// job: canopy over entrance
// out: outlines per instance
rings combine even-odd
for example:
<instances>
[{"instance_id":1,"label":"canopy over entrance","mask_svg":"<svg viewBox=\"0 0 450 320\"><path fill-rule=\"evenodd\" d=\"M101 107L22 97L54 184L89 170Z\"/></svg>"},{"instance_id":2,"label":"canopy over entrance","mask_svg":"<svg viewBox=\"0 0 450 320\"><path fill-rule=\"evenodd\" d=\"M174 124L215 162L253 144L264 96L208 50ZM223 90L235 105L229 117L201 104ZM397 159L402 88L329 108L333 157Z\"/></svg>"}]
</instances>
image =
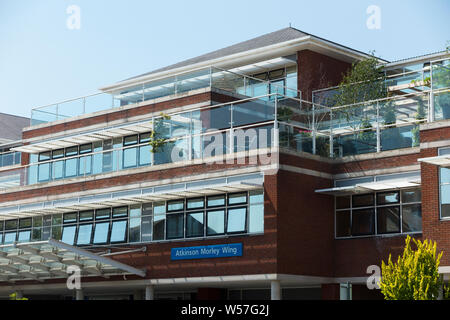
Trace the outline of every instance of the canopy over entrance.
<instances>
[{"instance_id":1,"label":"canopy over entrance","mask_svg":"<svg viewBox=\"0 0 450 320\"><path fill-rule=\"evenodd\" d=\"M119 262L112 259L56 240L51 239L47 241L24 243L18 243L0 246L0 281L13 282L23 280L33 280L42 281L50 279L65 278L72 274L74 270L68 270L68 266L75 266L79 268L82 276L99 276L107 278L112 275L128 275L132 274L145 277L145 271L133 267Z\"/></svg>"}]
</instances>

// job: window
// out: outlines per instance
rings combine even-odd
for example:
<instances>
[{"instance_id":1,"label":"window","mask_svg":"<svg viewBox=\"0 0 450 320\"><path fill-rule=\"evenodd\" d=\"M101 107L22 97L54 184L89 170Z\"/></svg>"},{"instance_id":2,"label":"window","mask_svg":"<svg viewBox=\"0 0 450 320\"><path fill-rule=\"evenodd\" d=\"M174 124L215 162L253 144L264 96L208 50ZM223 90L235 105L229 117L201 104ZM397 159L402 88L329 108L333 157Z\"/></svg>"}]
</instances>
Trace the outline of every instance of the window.
<instances>
[{"instance_id":1,"label":"window","mask_svg":"<svg viewBox=\"0 0 450 320\"><path fill-rule=\"evenodd\" d=\"M157 202L154 204L153 235L153 240L164 240L165 238L165 222L166 216L165 214L166 206L164 202Z\"/></svg>"},{"instance_id":2,"label":"window","mask_svg":"<svg viewBox=\"0 0 450 320\"><path fill-rule=\"evenodd\" d=\"M4 244L10 244L15 242L16 241L16 237L17 233L15 232L7 232L6 234L5 232L4 240Z\"/></svg>"},{"instance_id":3,"label":"window","mask_svg":"<svg viewBox=\"0 0 450 320\"><path fill-rule=\"evenodd\" d=\"M126 242L127 222L127 220L120 220L118 221L114 221L112 222L111 235L110 242L113 243Z\"/></svg>"},{"instance_id":4,"label":"window","mask_svg":"<svg viewBox=\"0 0 450 320\"><path fill-rule=\"evenodd\" d=\"M259 233L264 232L264 194L262 190L249 191L249 201L250 203L249 208L249 212L248 233Z\"/></svg>"},{"instance_id":5,"label":"window","mask_svg":"<svg viewBox=\"0 0 450 320\"><path fill-rule=\"evenodd\" d=\"M79 245L87 245L91 243L92 231L93 224L83 224L79 226L79 228L78 235L76 244Z\"/></svg>"},{"instance_id":6,"label":"window","mask_svg":"<svg viewBox=\"0 0 450 320\"><path fill-rule=\"evenodd\" d=\"M400 206L390 206L388 207L381 207L377 208L377 234L396 233L400 232Z\"/></svg>"},{"instance_id":7,"label":"window","mask_svg":"<svg viewBox=\"0 0 450 320\"><path fill-rule=\"evenodd\" d=\"M139 165L142 166L151 164L151 146L149 145L150 139L150 133L145 133L140 135L140 139L139 142L140 144L144 144L139 147Z\"/></svg>"},{"instance_id":8,"label":"window","mask_svg":"<svg viewBox=\"0 0 450 320\"><path fill-rule=\"evenodd\" d=\"M95 225L94 238L93 243L96 244L106 244L108 239L109 227L110 222L104 222L100 223L96 223Z\"/></svg>"},{"instance_id":9,"label":"window","mask_svg":"<svg viewBox=\"0 0 450 320\"><path fill-rule=\"evenodd\" d=\"M352 210L352 235L369 235L374 234L374 209L363 209L359 210Z\"/></svg>"},{"instance_id":10,"label":"window","mask_svg":"<svg viewBox=\"0 0 450 320\"><path fill-rule=\"evenodd\" d=\"M207 198L207 206L209 207L213 207L224 206L225 204L225 196L223 195L219 195L221 196L211 196Z\"/></svg>"},{"instance_id":11,"label":"window","mask_svg":"<svg viewBox=\"0 0 450 320\"><path fill-rule=\"evenodd\" d=\"M227 226L227 233L245 232L246 230L246 223L247 209L248 208L245 207L241 208L236 208L228 209Z\"/></svg>"},{"instance_id":12,"label":"window","mask_svg":"<svg viewBox=\"0 0 450 320\"><path fill-rule=\"evenodd\" d=\"M441 167L440 169L439 167L439 176L440 182L439 180L440 190L440 212L441 218L450 218L450 168L445 168Z\"/></svg>"},{"instance_id":13,"label":"window","mask_svg":"<svg viewBox=\"0 0 450 320\"><path fill-rule=\"evenodd\" d=\"M238 193L236 194L229 194L228 197L228 205L243 204L247 202L247 193Z\"/></svg>"},{"instance_id":14,"label":"window","mask_svg":"<svg viewBox=\"0 0 450 320\"><path fill-rule=\"evenodd\" d=\"M170 212L179 211L184 209L184 200L178 200L174 201L171 201L167 202L167 211Z\"/></svg>"},{"instance_id":15,"label":"window","mask_svg":"<svg viewBox=\"0 0 450 320\"><path fill-rule=\"evenodd\" d=\"M19 231L18 236L18 242L29 242L31 239L31 230L22 230L24 231Z\"/></svg>"},{"instance_id":16,"label":"window","mask_svg":"<svg viewBox=\"0 0 450 320\"><path fill-rule=\"evenodd\" d=\"M186 213L186 237L202 237L204 234L204 215L203 211L199 212L192 212Z\"/></svg>"},{"instance_id":17,"label":"window","mask_svg":"<svg viewBox=\"0 0 450 320\"><path fill-rule=\"evenodd\" d=\"M61 241L68 244L72 245L75 243L76 227L77 229L76 225L73 225L69 226L64 226L63 228L62 235L62 239Z\"/></svg>"},{"instance_id":18,"label":"window","mask_svg":"<svg viewBox=\"0 0 450 320\"><path fill-rule=\"evenodd\" d=\"M207 235L215 235L224 234L225 232L224 225L225 227L225 211L223 210L216 210L214 211L208 211L207 214Z\"/></svg>"},{"instance_id":19,"label":"window","mask_svg":"<svg viewBox=\"0 0 450 320\"><path fill-rule=\"evenodd\" d=\"M78 158L73 158L69 159L65 159L65 177L73 177L77 176L78 168ZM65 152L65 156L68 157L73 157L77 155L78 153L78 146L74 147L66 148Z\"/></svg>"},{"instance_id":20,"label":"window","mask_svg":"<svg viewBox=\"0 0 450 320\"><path fill-rule=\"evenodd\" d=\"M94 216L94 211L84 211L79 213L79 221L81 222L88 221L92 221Z\"/></svg>"},{"instance_id":21,"label":"window","mask_svg":"<svg viewBox=\"0 0 450 320\"><path fill-rule=\"evenodd\" d=\"M180 213L176 213L168 214L167 216L167 220L166 225L167 229L166 233L167 235L167 239L172 239L183 238L184 234L184 214L185 213L181 212Z\"/></svg>"},{"instance_id":22,"label":"window","mask_svg":"<svg viewBox=\"0 0 450 320\"><path fill-rule=\"evenodd\" d=\"M197 198L195 199L188 199L187 202L187 210L196 209L204 208L204 198Z\"/></svg>"},{"instance_id":23,"label":"window","mask_svg":"<svg viewBox=\"0 0 450 320\"><path fill-rule=\"evenodd\" d=\"M110 218L111 213L111 209L109 208L105 208L107 209L100 209L96 210L95 217L96 220L106 219Z\"/></svg>"},{"instance_id":24,"label":"window","mask_svg":"<svg viewBox=\"0 0 450 320\"><path fill-rule=\"evenodd\" d=\"M386 191L369 194L360 194L345 196L339 196L335 198L335 234L336 238L389 234L395 234L417 232L421 232L422 228L421 199L421 191L418 187L413 189L406 189L399 191Z\"/></svg>"},{"instance_id":25,"label":"window","mask_svg":"<svg viewBox=\"0 0 450 320\"><path fill-rule=\"evenodd\" d=\"M69 223L73 223L77 222L77 213L66 213L68 214L64 214L64 219L63 217L64 224Z\"/></svg>"},{"instance_id":26,"label":"window","mask_svg":"<svg viewBox=\"0 0 450 320\"><path fill-rule=\"evenodd\" d=\"M113 218L127 217L128 215L128 207L126 206L123 207L113 208Z\"/></svg>"}]
</instances>

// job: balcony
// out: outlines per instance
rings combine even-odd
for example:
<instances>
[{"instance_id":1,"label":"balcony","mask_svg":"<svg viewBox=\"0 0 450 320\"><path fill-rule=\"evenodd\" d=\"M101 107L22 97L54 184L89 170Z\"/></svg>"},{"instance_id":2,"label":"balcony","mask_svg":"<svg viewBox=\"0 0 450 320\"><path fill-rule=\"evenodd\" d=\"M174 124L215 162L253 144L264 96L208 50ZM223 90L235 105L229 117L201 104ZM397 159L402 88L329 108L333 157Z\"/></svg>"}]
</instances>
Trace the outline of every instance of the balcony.
<instances>
[{"instance_id":1,"label":"balcony","mask_svg":"<svg viewBox=\"0 0 450 320\"><path fill-rule=\"evenodd\" d=\"M205 69L148 82L143 82L135 86L108 92L104 92L86 96L32 109L31 118L31 126L71 118L90 113L118 108L122 106L130 105L165 97L171 97L179 94L191 92L195 90L203 89L224 91L241 99L252 97L262 96L274 93L279 93L283 95L295 97L301 97L300 92L293 88L288 88L279 84L279 81L266 81L239 73L229 71L214 67L209 67Z\"/></svg>"}]
</instances>

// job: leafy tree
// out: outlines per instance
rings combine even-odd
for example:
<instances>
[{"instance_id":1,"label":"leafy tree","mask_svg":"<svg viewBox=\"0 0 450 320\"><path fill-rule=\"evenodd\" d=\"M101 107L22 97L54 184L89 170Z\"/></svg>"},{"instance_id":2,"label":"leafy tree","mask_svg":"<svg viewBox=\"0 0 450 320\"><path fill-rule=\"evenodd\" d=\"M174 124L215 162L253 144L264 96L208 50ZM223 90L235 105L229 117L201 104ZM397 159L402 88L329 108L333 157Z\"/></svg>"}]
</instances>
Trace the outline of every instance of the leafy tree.
<instances>
[{"instance_id":1,"label":"leafy tree","mask_svg":"<svg viewBox=\"0 0 450 320\"><path fill-rule=\"evenodd\" d=\"M443 253L436 254L436 243L428 240L421 241L413 239L409 235L406 239L406 244L402 255L398 257L397 262L393 263L390 254L387 265L382 260L382 277L379 283L382 293L386 300L436 300L439 295L439 291L442 285L442 281L438 271L439 264ZM411 238L416 246L416 251L411 246Z\"/></svg>"},{"instance_id":2,"label":"leafy tree","mask_svg":"<svg viewBox=\"0 0 450 320\"><path fill-rule=\"evenodd\" d=\"M383 98L387 96L387 91L385 81L385 75L382 68L375 57L369 58L353 63L351 69L344 76L339 86L337 94L334 97L335 105L339 106Z\"/></svg>"},{"instance_id":3,"label":"leafy tree","mask_svg":"<svg viewBox=\"0 0 450 320\"><path fill-rule=\"evenodd\" d=\"M11 301L12 300L27 300L29 299L24 297L20 298L19 298L16 292L13 293L9 295Z\"/></svg>"},{"instance_id":4,"label":"leafy tree","mask_svg":"<svg viewBox=\"0 0 450 320\"><path fill-rule=\"evenodd\" d=\"M150 134L150 141L149 143L151 147L151 151L152 153L156 153L167 144L168 144L168 139L166 138L167 134L164 124L166 120L170 120L172 118L168 115L161 112L160 117L161 118L156 119L154 125L154 129Z\"/></svg>"}]
</instances>

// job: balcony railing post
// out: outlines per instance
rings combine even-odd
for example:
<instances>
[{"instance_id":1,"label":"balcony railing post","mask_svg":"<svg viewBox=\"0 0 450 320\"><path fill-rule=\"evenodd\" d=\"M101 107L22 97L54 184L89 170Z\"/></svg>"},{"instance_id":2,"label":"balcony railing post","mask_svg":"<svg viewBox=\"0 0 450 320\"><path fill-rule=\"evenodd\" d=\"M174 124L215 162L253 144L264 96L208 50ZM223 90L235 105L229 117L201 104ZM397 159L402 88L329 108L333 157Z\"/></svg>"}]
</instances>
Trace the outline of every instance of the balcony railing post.
<instances>
[{"instance_id":1,"label":"balcony railing post","mask_svg":"<svg viewBox=\"0 0 450 320\"><path fill-rule=\"evenodd\" d=\"M83 114L86 114L86 97L84 97L83 100Z\"/></svg>"},{"instance_id":2,"label":"balcony railing post","mask_svg":"<svg viewBox=\"0 0 450 320\"><path fill-rule=\"evenodd\" d=\"M330 158L333 158L334 156L334 151L333 153L334 148L333 135L333 118L332 109L330 109L330 139L329 144L330 148L329 149L329 154Z\"/></svg>"},{"instance_id":3,"label":"balcony railing post","mask_svg":"<svg viewBox=\"0 0 450 320\"><path fill-rule=\"evenodd\" d=\"M380 127L379 110L379 103L377 100L376 111L376 115L377 113L376 120L377 118L376 135L376 148L377 152L380 152L381 150L381 146L380 131Z\"/></svg>"},{"instance_id":4,"label":"balcony railing post","mask_svg":"<svg viewBox=\"0 0 450 320\"><path fill-rule=\"evenodd\" d=\"M315 154L316 154L316 137L315 120L315 105L313 102L312 107L312 139L313 137L312 144L312 153Z\"/></svg>"},{"instance_id":5,"label":"balcony railing post","mask_svg":"<svg viewBox=\"0 0 450 320\"><path fill-rule=\"evenodd\" d=\"M434 95L433 76L433 64L431 61L430 66L430 83L429 102L429 106L428 121L431 122L435 121L435 116L434 99Z\"/></svg>"}]
</instances>

